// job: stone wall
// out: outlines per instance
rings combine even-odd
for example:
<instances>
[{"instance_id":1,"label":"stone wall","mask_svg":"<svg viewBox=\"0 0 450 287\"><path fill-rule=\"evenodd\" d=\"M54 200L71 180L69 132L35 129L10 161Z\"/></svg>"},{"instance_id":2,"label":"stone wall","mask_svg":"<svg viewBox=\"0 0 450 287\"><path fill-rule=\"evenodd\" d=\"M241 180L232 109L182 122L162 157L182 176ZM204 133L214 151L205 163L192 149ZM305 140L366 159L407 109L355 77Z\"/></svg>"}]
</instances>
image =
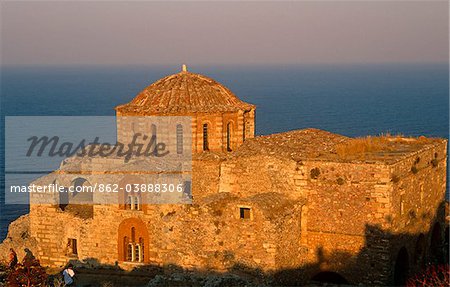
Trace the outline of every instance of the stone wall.
<instances>
[{"instance_id":1,"label":"stone wall","mask_svg":"<svg viewBox=\"0 0 450 287\"><path fill-rule=\"evenodd\" d=\"M295 184L296 176L296 169L297 165L295 161L288 159L282 159L274 156L254 155L256 156L235 157L227 160L220 166L220 192L229 192L238 196L249 196L261 193L272 192L276 192L284 194L289 197L296 199L303 197L301 188Z\"/></svg>"},{"instance_id":2,"label":"stone wall","mask_svg":"<svg viewBox=\"0 0 450 287\"><path fill-rule=\"evenodd\" d=\"M94 207L94 215L92 219L81 219L70 213L60 211L55 206L36 206L31 210L32 222L31 228L33 237L37 238L39 249L37 255L43 264L60 268L69 260L78 260L95 264L120 265L126 269L142 265L139 263L120 263L118 246L121 244L118 232L120 223L127 219L134 218L141 220L145 223L149 237L147 263L161 266L171 264L188 268L223 270L236 265L242 265L274 270L276 266L277 240L280 233L273 217L268 218L267 211L263 209L252 208L252 220L240 219L239 206L249 206L250 201L226 196L220 196L216 198L205 198L206 202L201 205L196 204L187 206L153 205L144 211L121 210L117 207L98 205ZM68 238L76 239L78 248L77 256L68 254L67 243Z\"/></svg>"},{"instance_id":3,"label":"stone wall","mask_svg":"<svg viewBox=\"0 0 450 287\"><path fill-rule=\"evenodd\" d=\"M395 263L398 259L400 249L405 248L408 254L411 273L418 271L426 261L431 260L433 244L432 240L433 226L439 225L441 232L439 241L444 242L445 206L447 159L447 141L438 145L409 156L395 164L391 168L393 185L391 214L385 218L391 223L389 232L395 235L390 244L390 281L394 280Z\"/></svg>"},{"instance_id":4,"label":"stone wall","mask_svg":"<svg viewBox=\"0 0 450 287\"><path fill-rule=\"evenodd\" d=\"M362 282L368 284L381 284L383 279L380 270L387 263L387 259L382 257L383 249L387 247L386 242L376 240L376 236L367 232L368 226L375 225L384 227L384 215L389 212L390 182L389 168L381 164L353 163L344 163L317 161L306 161L299 165L297 184L301 185L308 202L307 216L308 220L305 235L305 244L308 248L308 264L316 266L310 270L310 276L323 271L337 272L350 282ZM369 267L373 271L369 273L365 272ZM378 269L373 268L373 264L379 265ZM369 275L373 278L361 278Z\"/></svg>"},{"instance_id":5,"label":"stone wall","mask_svg":"<svg viewBox=\"0 0 450 287\"><path fill-rule=\"evenodd\" d=\"M255 113L256 113L255 109L251 109L250 111L246 112L243 114L244 122L244 131L245 131L243 136L245 139L252 138L254 137L255 131Z\"/></svg>"},{"instance_id":6,"label":"stone wall","mask_svg":"<svg viewBox=\"0 0 450 287\"><path fill-rule=\"evenodd\" d=\"M192 195L195 200L209 195L218 193L219 189L220 169L221 162L223 161L223 156L210 153L199 156L194 156L192 166Z\"/></svg>"},{"instance_id":7,"label":"stone wall","mask_svg":"<svg viewBox=\"0 0 450 287\"><path fill-rule=\"evenodd\" d=\"M308 217L315 219L308 223L308 231L318 232L337 233L359 236L364 236L366 224L384 224L383 214L389 211L389 201L390 179L389 170L386 166L379 164L338 163L317 161L307 161L299 169L303 182L303 190L308 199Z\"/></svg>"},{"instance_id":8,"label":"stone wall","mask_svg":"<svg viewBox=\"0 0 450 287\"><path fill-rule=\"evenodd\" d=\"M445 194L446 168L446 141L442 143L398 159L392 163L356 161L352 162L339 162L320 160L295 160L274 154L233 156L210 152L194 156L192 189L194 200L193 205L150 205L140 210L124 210L118 205L94 205L92 217L84 217L70 208L63 212L54 204L32 206L30 212L31 235L38 240L38 256L44 265L61 266L72 259L93 264L118 265L126 269L147 264L165 266L170 264L185 268L203 270L228 270L239 266L274 274L291 271L297 272L296 282L305 282L319 272L329 271L338 273L350 282L380 285L391 284L394 280L395 265L400 248L405 247L410 255L411 270L416 270L417 260L414 254L420 234L425 235L425 253L429 253L431 238L430 230L433 224L443 220L442 203ZM146 229L145 263L123 262L122 236L119 232L125 222L129 222L125 229L134 227L133 222L142 222ZM68 254L67 242L70 237L77 240L78 252L77 256ZM249 218L241 218L241 208L249 210Z\"/></svg>"}]
</instances>

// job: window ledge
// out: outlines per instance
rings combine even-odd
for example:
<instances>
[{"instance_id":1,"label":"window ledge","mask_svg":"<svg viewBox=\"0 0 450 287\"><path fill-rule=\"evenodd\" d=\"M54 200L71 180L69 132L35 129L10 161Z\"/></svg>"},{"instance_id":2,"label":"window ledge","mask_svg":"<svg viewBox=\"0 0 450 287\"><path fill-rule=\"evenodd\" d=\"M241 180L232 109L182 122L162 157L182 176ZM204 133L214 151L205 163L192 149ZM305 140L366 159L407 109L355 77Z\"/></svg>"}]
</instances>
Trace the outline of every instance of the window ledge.
<instances>
[{"instance_id":1,"label":"window ledge","mask_svg":"<svg viewBox=\"0 0 450 287\"><path fill-rule=\"evenodd\" d=\"M129 212L134 212L132 213L137 212L143 212L143 210L142 209L138 210L134 209L121 209L122 211Z\"/></svg>"},{"instance_id":2,"label":"window ledge","mask_svg":"<svg viewBox=\"0 0 450 287\"><path fill-rule=\"evenodd\" d=\"M139 262L125 261L121 261L121 264L133 266L143 266L147 264L144 262Z\"/></svg>"}]
</instances>

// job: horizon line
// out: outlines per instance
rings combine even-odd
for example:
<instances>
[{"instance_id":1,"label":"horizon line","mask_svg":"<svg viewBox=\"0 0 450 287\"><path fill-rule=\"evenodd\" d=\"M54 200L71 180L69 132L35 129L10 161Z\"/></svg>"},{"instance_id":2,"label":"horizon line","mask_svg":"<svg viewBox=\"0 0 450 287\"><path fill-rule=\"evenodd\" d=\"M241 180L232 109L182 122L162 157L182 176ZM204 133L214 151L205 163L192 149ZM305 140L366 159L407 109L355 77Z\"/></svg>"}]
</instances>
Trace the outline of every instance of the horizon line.
<instances>
[{"instance_id":1,"label":"horizon line","mask_svg":"<svg viewBox=\"0 0 450 287\"><path fill-rule=\"evenodd\" d=\"M428 61L406 62L401 61L399 62L351 62L347 63L343 62L332 62L328 63L320 62L296 63L218 63L210 63L194 64L196 63L189 64L189 62L177 63L170 62L166 63L145 63L113 64L115 63L107 64L100 64L102 63L94 64L0 64L0 68L52 68L89 67L149 67L153 66L158 67L182 67L183 63L190 67L221 67L219 66L228 67L267 67L271 66L275 67L288 66L342 66L366 66L389 65L446 65L450 67L450 61Z\"/></svg>"}]
</instances>

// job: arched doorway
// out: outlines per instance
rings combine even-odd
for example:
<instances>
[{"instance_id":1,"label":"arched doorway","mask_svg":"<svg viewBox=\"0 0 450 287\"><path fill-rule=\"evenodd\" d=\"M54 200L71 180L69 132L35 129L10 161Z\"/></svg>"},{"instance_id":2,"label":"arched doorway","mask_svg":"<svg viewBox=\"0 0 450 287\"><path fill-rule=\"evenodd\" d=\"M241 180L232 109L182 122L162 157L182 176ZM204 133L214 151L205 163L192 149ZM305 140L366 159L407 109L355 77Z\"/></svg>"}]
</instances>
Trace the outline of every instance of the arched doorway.
<instances>
[{"instance_id":1,"label":"arched doorway","mask_svg":"<svg viewBox=\"0 0 450 287\"><path fill-rule=\"evenodd\" d=\"M414 255L414 262L416 265L417 266L421 267L425 265L425 258L426 242L424 234L420 234L418 238L417 238Z\"/></svg>"},{"instance_id":2,"label":"arched doorway","mask_svg":"<svg viewBox=\"0 0 450 287\"><path fill-rule=\"evenodd\" d=\"M408 277L409 271L409 256L407 251L405 247L402 247L399 252L396 259L395 264L394 277L394 281L395 285L404 285Z\"/></svg>"},{"instance_id":3,"label":"arched doorway","mask_svg":"<svg viewBox=\"0 0 450 287\"><path fill-rule=\"evenodd\" d=\"M443 244L442 240L441 227L439 223L435 223L432 230L430 244L430 251L431 261L435 263L441 263L443 260L443 247L442 249Z\"/></svg>"},{"instance_id":4,"label":"arched doorway","mask_svg":"<svg viewBox=\"0 0 450 287\"><path fill-rule=\"evenodd\" d=\"M93 191L91 187L90 189L90 185L91 185L87 179L80 177L76 177L78 178L73 179L71 183L72 189L73 187L73 192L69 192L69 203L80 204L93 204Z\"/></svg>"},{"instance_id":5,"label":"arched doorway","mask_svg":"<svg viewBox=\"0 0 450 287\"><path fill-rule=\"evenodd\" d=\"M118 233L118 261L134 262L138 262L142 263L149 262L149 254L148 250L149 238L147 228L145 224L141 219L137 218L131 218L123 220L119 226Z\"/></svg>"},{"instance_id":6,"label":"arched doorway","mask_svg":"<svg viewBox=\"0 0 450 287\"><path fill-rule=\"evenodd\" d=\"M322 271L312 277L311 280L312 281L324 283L341 284L349 284L349 283L344 277L339 274L335 272L327 271Z\"/></svg>"}]
</instances>

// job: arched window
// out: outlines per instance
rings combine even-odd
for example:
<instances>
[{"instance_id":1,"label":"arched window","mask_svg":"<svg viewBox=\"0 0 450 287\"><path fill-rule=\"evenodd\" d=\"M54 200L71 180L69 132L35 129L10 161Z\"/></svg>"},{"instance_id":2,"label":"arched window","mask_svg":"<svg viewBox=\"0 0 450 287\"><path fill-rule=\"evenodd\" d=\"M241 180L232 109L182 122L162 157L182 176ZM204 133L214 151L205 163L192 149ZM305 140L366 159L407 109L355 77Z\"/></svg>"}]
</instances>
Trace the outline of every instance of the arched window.
<instances>
[{"instance_id":1,"label":"arched window","mask_svg":"<svg viewBox=\"0 0 450 287\"><path fill-rule=\"evenodd\" d=\"M136 262L143 262L144 260L144 240L140 236L139 241L135 241L135 229L133 226L131 229L131 241L128 237L124 237L124 247L126 251L126 256L125 261Z\"/></svg>"},{"instance_id":2,"label":"arched window","mask_svg":"<svg viewBox=\"0 0 450 287\"><path fill-rule=\"evenodd\" d=\"M133 244L132 243L128 243L127 250L127 261L134 261L134 260Z\"/></svg>"},{"instance_id":3,"label":"arched window","mask_svg":"<svg viewBox=\"0 0 450 287\"><path fill-rule=\"evenodd\" d=\"M204 123L206 124L203 124L203 151L209 151L208 134L208 124Z\"/></svg>"},{"instance_id":4,"label":"arched window","mask_svg":"<svg viewBox=\"0 0 450 287\"><path fill-rule=\"evenodd\" d=\"M134 196L134 200L133 209L136 210L140 210L140 199L138 195L136 195Z\"/></svg>"},{"instance_id":5,"label":"arched window","mask_svg":"<svg viewBox=\"0 0 450 287\"><path fill-rule=\"evenodd\" d=\"M135 186L143 184L144 182L142 178L134 175L127 175L119 181L119 190L118 194L119 206L120 209L135 210L143 210L143 202L145 202L145 194L143 194L139 191L135 191ZM132 190L128 192L130 185Z\"/></svg>"},{"instance_id":6,"label":"arched window","mask_svg":"<svg viewBox=\"0 0 450 287\"><path fill-rule=\"evenodd\" d=\"M133 197L132 195L128 195L126 205L126 209L130 209L130 211L133 207Z\"/></svg>"},{"instance_id":7,"label":"arched window","mask_svg":"<svg viewBox=\"0 0 450 287\"><path fill-rule=\"evenodd\" d=\"M192 200L191 182L192 181L184 181L183 186L183 194L187 199Z\"/></svg>"},{"instance_id":8,"label":"arched window","mask_svg":"<svg viewBox=\"0 0 450 287\"><path fill-rule=\"evenodd\" d=\"M144 243L149 245L149 240L147 228L145 223L141 220L137 218L128 218L121 222L119 226L118 233L118 256L119 260L134 262L148 262L149 256L149 252L148 248L144 244Z\"/></svg>"},{"instance_id":9,"label":"arched window","mask_svg":"<svg viewBox=\"0 0 450 287\"><path fill-rule=\"evenodd\" d=\"M135 235L136 231L135 233L135 227L132 227L131 230L131 241L134 242L135 240Z\"/></svg>"},{"instance_id":10,"label":"arched window","mask_svg":"<svg viewBox=\"0 0 450 287\"><path fill-rule=\"evenodd\" d=\"M230 121L227 125L226 136L227 147L227 151L232 151L231 144L231 136L232 128L231 123Z\"/></svg>"},{"instance_id":11,"label":"arched window","mask_svg":"<svg viewBox=\"0 0 450 287\"><path fill-rule=\"evenodd\" d=\"M176 144L177 150L177 154L183 154L183 126L181 124L177 124L176 129L176 136L177 146Z\"/></svg>"},{"instance_id":12,"label":"arched window","mask_svg":"<svg viewBox=\"0 0 450 287\"><path fill-rule=\"evenodd\" d=\"M82 194L84 192L88 191L88 189L83 189L84 186L88 186L89 185L88 181L84 178L79 177L75 179L72 182L74 192L72 195L72 197L74 197L80 193Z\"/></svg>"},{"instance_id":13,"label":"arched window","mask_svg":"<svg viewBox=\"0 0 450 287\"><path fill-rule=\"evenodd\" d=\"M141 255L141 249L139 244L134 244L134 255L135 257L133 261L140 262L140 257L141 259L140 253Z\"/></svg>"},{"instance_id":14,"label":"arched window","mask_svg":"<svg viewBox=\"0 0 450 287\"><path fill-rule=\"evenodd\" d=\"M157 151L156 152L157 138L157 128L155 124L152 124L151 127L151 140L150 140L152 144L151 149L152 152L153 150L153 154L156 155Z\"/></svg>"},{"instance_id":15,"label":"arched window","mask_svg":"<svg viewBox=\"0 0 450 287\"><path fill-rule=\"evenodd\" d=\"M129 239L126 235L123 240L123 247L125 251L126 249L125 258L122 259L125 261L130 261L131 259L131 254L128 249L129 243Z\"/></svg>"},{"instance_id":16,"label":"arched window","mask_svg":"<svg viewBox=\"0 0 450 287\"><path fill-rule=\"evenodd\" d=\"M144 240L143 238L139 238L139 245L140 247L139 252L140 250L139 256L139 260L140 262L144 262Z\"/></svg>"},{"instance_id":17,"label":"arched window","mask_svg":"<svg viewBox=\"0 0 450 287\"><path fill-rule=\"evenodd\" d=\"M157 133L157 129L155 124L152 124L151 127L151 133L152 137L154 136L156 140Z\"/></svg>"}]
</instances>

